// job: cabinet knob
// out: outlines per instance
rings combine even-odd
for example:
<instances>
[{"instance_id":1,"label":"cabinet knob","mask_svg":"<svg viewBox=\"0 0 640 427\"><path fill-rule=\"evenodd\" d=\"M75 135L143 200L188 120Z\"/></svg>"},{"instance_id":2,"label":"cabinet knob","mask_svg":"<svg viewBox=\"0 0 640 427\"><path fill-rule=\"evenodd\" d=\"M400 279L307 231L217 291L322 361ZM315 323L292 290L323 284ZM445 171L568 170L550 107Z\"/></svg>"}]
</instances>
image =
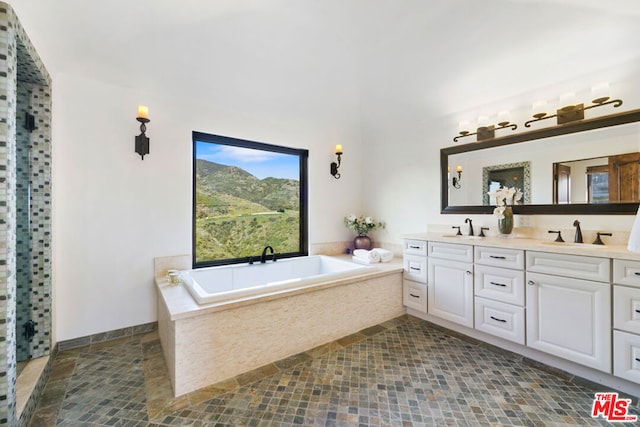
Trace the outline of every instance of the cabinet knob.
<instances>
[{"instance_id":1,"label":"cabinet knob","mask_svg":"<svg viewBox=\"0 0 640 427\"><path fill-rule=\"evenodd\" d=\"M467 275L472 275L472 272L468 270L466 272Z\"/></svg>"},{"instance_id":2,"label":"cabinet knob","mask_svg":"<svg viewBox=\"0 0 640 427\"><path fill-rule=\"evenodd\" d=\"M530 286L536 285L535 284L535 282L531 280L530 280L526 283Z\"/></svg>"}]
</instances>

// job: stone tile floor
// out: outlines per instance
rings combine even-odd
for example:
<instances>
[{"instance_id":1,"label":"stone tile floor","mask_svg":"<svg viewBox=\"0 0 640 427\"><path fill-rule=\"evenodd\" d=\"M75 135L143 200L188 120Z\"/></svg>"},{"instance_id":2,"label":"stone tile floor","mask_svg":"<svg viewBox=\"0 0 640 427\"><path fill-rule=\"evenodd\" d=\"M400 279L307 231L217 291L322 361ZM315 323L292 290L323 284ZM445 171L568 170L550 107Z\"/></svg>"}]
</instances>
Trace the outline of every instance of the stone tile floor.
<instances>
[{"instance_id":1,"label":"stone tile floor","mask_svg":"<svg viewBox=\"0 0 640 427\"><path fill-rule=\"evenodd\" d=\"M461 339L424 321L404 316L339 340L179 398L172 398L169 380L156 332L60 352L54 360L51 375L30 426L264 426L298 425L311 426L444 426L486 426L609 425L606 421L589 417L595 392L589 385L570 382L569 378L531 365L518 356L496 350L478 342ZM634 399L632 413L636 414L638 401Z\"/></svg>"}]
</instances>

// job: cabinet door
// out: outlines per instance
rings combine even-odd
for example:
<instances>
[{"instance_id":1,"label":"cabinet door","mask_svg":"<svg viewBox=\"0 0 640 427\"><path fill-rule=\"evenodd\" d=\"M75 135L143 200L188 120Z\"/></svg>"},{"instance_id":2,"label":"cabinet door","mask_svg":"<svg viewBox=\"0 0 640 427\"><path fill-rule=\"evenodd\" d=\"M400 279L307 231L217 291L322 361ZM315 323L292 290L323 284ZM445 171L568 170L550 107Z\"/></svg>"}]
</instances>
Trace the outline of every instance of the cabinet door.
<instances>
[{"instance_id":1,"label":"cabinet door","mask_svg":"<svg viewBox=\"0 0 640 427\"><path fill-rule=\"evenodd\" d=\"M435 316L469 327L473 327L473 268L472 264L440 259L429 259L428 268L428 314Z\"/></svg>"},{"instance_id":2,"label":"cabinet door","mask_svg":"<svg viewBox=\"0 0 640 427\"><path fill-rule=\"evenodd\" d=\"M427 285L404 279L403 284L403 303L406 307L414 309L424 313L427 313Z\"/></svg>"},{"instance_id":3,"label":"cabinet door","mask_svg":"<svg viewBox=\"0 0 640 427\"><path fill-rule=\"evenodd\" d=\"M577 279L526 272L526 332L528 346L605 372L611 372L611 293L609 284Z\"/></svg>"},{"instance_id":4,"label":"cabinet door","mask_svg":"<svg viewBox=\"0 0 640 427\"><path fill-rule=\"evenodd\" d=\"M614 331L614 364L613 371L614 375L640 384L640 336L620 331Z\"/></svg>"}]
</instances>

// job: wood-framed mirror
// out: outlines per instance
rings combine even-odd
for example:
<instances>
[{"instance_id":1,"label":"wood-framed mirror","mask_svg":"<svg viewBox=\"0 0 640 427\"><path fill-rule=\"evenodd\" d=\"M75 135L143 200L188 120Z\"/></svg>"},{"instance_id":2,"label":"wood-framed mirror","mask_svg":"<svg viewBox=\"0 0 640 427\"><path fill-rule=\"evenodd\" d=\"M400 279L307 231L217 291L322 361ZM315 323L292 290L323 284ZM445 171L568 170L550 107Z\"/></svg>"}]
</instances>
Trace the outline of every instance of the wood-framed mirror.
<instances>
[{"instance_id":1,"label":"wood-framed mirror","mask_svg":"<svg viewBox=\"0 0 640 427\"><path fill-rule=\"evenodd\" d=\"M486 187L510 179L507 175L512 172L519 172L514 169L490 182L488 171L506 169L503 165L529 164L529 181L523 180L521 186L510 180L509 186L515 186L524 191L526 186L530 194L523 204L514 206L514 214L635 214L638 209L640 178L640 109L639 109L495 138L479 142L457 145L441 149L441 213L446 214L468 214L491 213L494 207L487 204Z\"/></svg>"}]
</instances>

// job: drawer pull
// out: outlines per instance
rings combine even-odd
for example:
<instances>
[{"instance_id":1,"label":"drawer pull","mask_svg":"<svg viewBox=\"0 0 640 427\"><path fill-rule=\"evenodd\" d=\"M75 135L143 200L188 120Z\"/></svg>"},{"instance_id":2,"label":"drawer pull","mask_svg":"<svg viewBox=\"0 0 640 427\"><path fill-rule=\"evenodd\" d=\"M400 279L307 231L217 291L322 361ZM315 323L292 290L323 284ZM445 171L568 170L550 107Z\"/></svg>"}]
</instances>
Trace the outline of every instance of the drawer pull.
<instances>
[{"instance_id":1,"label":"drawer pull","mask_svg":"<svg viewBox=\"0 0 640 427\"><path fill-rule=\"evenodd\" d=\"M490 316L490 318L494 320L502 323L506 323L507 322L506 320L497 318L493 316Z\"/></svg>"},{"instance_id":2,"label":"drawer pull","mask_svg":"<svg viewBox=\"0 0 640 427\"><path fill-rule=\"evenodd\" d=\"M634 359L638 362L640 362L640 358L636 358Z\"/></svg>"},{"instance_id":3,"label":"drawer pull","mask_svg":"<svg viewBox=\"0 0 640 427\"><path fill-rule=\"evenodd\" d=\"M640 313L640 310L639 309L635 309L636 314L637 313Z\"/></svg>"},{"instance_id":4,"label":"drawer pull","mask_svg":"<svg viewBox=\"0 0 640 427\"><path fill-rule=\"evenodd\" d=\"M495 282L488 282L493 285L502 287L506 287L508 285L504 284Z\"/></svg>"},{"instance_id":5,"label":"drawer pull","mask_svg":"<svg viewBox=\"0 0 640 427\"><path fill-rule=\"evenodd\" d=\"M409 267L411 270L420 271L420 268L416 267Z\"/></svg>"},{"instance_id":6,"label":"drawer pull","mask_svg":"<svg viewBox=\"0 0 640 427\"><path fill-rule=\"evenodd\" d=\"M419 246L413 245L409 245L409 248L412 249L421 249L421 247Z\"/></svg>"},{"instance_id":7,"label":"drawer pull","mask_svg":"<svg viewBox=\"0 0 640 427\"><path fill-rule=\"evenodd\" d=\"M503 256L490 255L489 257L494 259L498 259L505 260L506 258L507 257Z\"/></svg>"},{"instance_id":8,"label":"drawer pull","mask_svg":"<svg viewBox=\"0 0 640 427\"><path fill-rule=\"evenodd\" d=\"M410 296L414 298L420 298L420 296L418 295L414 295L416 294L409 293Z\"/></svg>"},{"instance_id":9,"label":"drawer pull","mask_svg":"<svg viewBox=\"0 0 640 427\"><path fill-rule=\"evenodd\" d=\"M639 276L640 276L640 272L634 272L634 275Z\"/></svg>"}]
</instances>

